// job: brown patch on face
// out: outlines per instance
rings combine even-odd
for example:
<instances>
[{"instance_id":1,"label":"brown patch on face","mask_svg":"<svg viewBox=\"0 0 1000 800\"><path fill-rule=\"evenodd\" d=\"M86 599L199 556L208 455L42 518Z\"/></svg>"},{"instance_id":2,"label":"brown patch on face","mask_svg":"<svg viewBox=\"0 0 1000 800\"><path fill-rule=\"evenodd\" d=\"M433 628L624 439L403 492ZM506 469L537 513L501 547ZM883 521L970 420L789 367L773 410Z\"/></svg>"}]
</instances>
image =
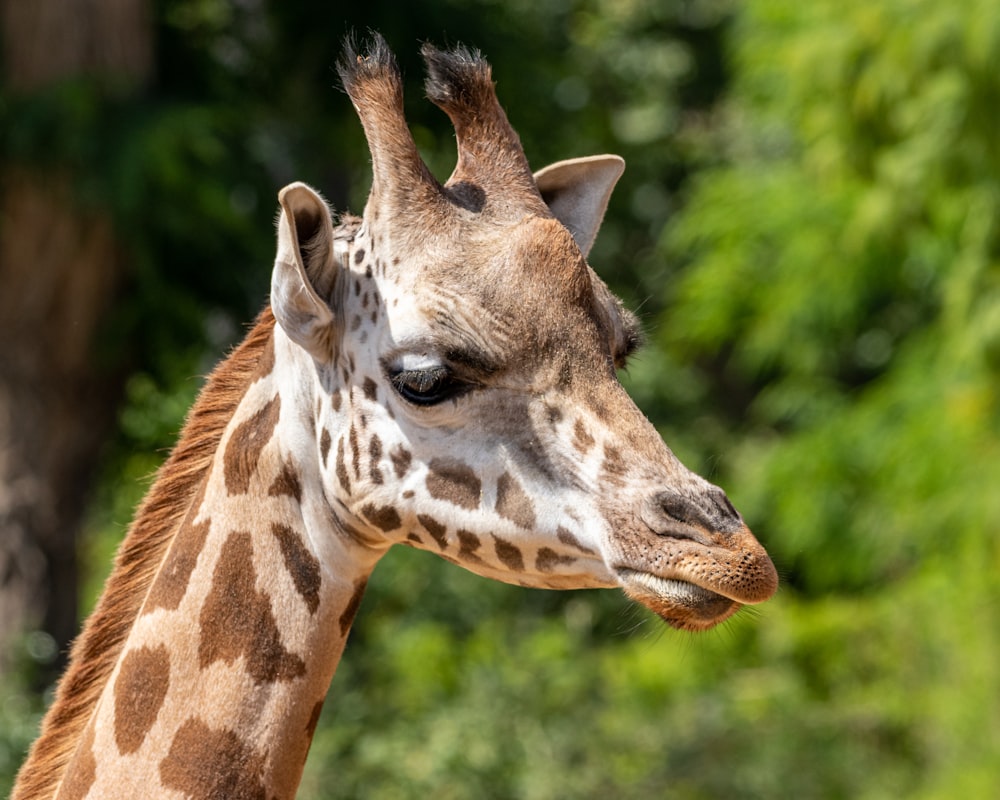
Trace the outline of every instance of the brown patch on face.
<instances>
[{"instance_id":1,"label":"brown patch on face","mask_svg":"<svg viewBox=\"0 0 1000 800\"><path fill-rule=\"evenodd\" d=\"M380 439L376 434L372 434L369 444L369 451L370 463L369 472L371 481L377 485L383 484L383 477L378 465L382 457L382 444Z\"/></svg>"},{"instance_id":2,"label":"brown patch on face","mask_svg":"<svg viewBox=\"0 0 1000 800\"><path fill-rule=\"evenodd\" d=\"M570 532L564 528L560 527L557 530L557 539L561 542L576 549L585 554L592 555L596 555L594 550L584 545Z\"/></svg>"},{"instance_id":3,"label":"brown patch on face","mask_svg":"<svg viewBox=\"0 0 1000 800\"><path fill-rule=\"evenodd\" d=\"M332 408L334 412L339 412L342 406L342 396L339 391L334 393L330 396L331 404Z\"/></svg>"},{"instance_id":4,"label":"brown patch on face","mask_svg":"<svg viewBox=\"0 0 1000 800\"><path fill-rule=\"evenodd\" d=\"M397 511L393 508L389 506L385 506L377 507L373 504L367 504L361 510L362 514L374 525L385 532L396 530L401 526L401 520Z\"/></svg>"},{"instance_id":5,"label":"brown patch on face","mask_svg":"<svg viewBox=\"0 0 1000 800\"><path fill-rule=\"evenodd\" d=\"M246 672L258 683L292 680L305 674L305 665L302 658L283 647L268 596L257 591L251 537L249 533L233 532L223 545L213 576L213 583L200 614L201 633L199 645L200 667L204 669L219 660L231 665L239 656L244 658Z\"/></svg>"},{"instance_id":6,"label":"brown patch on face","mask_svg":"<svg viewBox=\"0 0 1000 800\"><path fill-rule=\"evenodd\" d=\"M233 432L227 444L224 456L224 476L228 494L242 494L247 492L252 476L256 470L260 455L272 436L280 416L280 398L277 394L272 400L237 427Z\"/></svg>"},{"instance_id":7,"label":"brown patch on face","mask_svg":"<svg viewBox=\"0 0 1000 800\"><path fill-rule=\"evenodd\" d=\"M287 460L269 488L268 493L269 496L288 496L293 498L296 502L301 502L302 490L298 474L292 462ZM323 458L325 464L325 454Z\"/></svg>"},{"instance_id":8,"label":"brown patch on face","mask_svg":"<svg viewBox=\"0 0 1000 800\"><path fill-rule=\"evenodd\" d=\"M256 751L232 730L211 728L199 718L195 717L185 722L176 733L167 756L159 764L159 774L164 787L180 792L189 797L210 798L226 798L230 800L266 800L266 790L263 779L265 756Z\"/></svg>"},{"instance_id":9,"label":"brown patch on face","mask_svg":"<svg viewBox=\"0 0 1000 800\"><path fill-rule=\"evenodd\" d=\"M207 519L195 525L194 521L203 503L207 481L206 479L192 502L185 518L175 536L158 574L153 582L146 601L143 613L149 613L157 609L177 610L186 592L190 578L208 535L211 525L211 520Z\"/></svg>"},{"instance_id":10,"label":"brown patch on face","mask_svg":"<svg viewBox=\"0 0 1000 800\"><path fill-rule=\"evenodd\" d=\"M624 484L627 471L627 466L624 457L619 449L610 445L605 445L604 450L604 460L601 468L604 480L615 486L621 486Z\"/></svg>"},{"instance_id":11,"label":"brown patch on face","mask_svg":"<svg viewBox=\"0 0 1000 800\"><path fill-rule=\"evenodd\" d=\"M524 571L524 563L522 554L519 548L509 542L494 534L493 536L497 558L512 572L519 573Z\"/></svg>"},{"instance_id":12,"label":"brown patch on face","mask_svg":"<svg viewBox=\"0 0 1000 800\"><path fill-rule=\"evenodd\" d=\"M373 402L377 400L377 384L370 377L366 377L363 382L362 387L365 398Z\"/></svg>"},{"instance_id":13,"label":"brown patch on face","mask_svg":"<svg viewBox=\"0 0 1000 800\"><path fill-rule=\"evenodd\" d=\"M568 565L574 563L577 559L573 557L561 555L555 551L547 547L543 547L539 549L536 557L535 568L540 572L549 572L558 566L563 565Z\"/></svg>"},{"instance_id":14,"label":"brown patch on face","mask_svg":"<svg viewBox=\"0 0 1000 800\"><path fill-rule=\"evenodd\" d=\"M362 264L366 255L366 251L362 248L358 248L355 252L354 259L354 264L358 265ZM358 286L358 284L355 285Z\"/></svg>"},{"instance_id":15,"label":"brown patch on face","mask_svg":"<svg viewBox=\"0 0 1000 800\"><path fill-rule=\"evenodd\" d=\"M592 395L587 395L588 404L598 418L603 422L609 422L611 416L609 406L605 403L597 399Z\"/></svg>"},{"instance_id":16,"label":"brown patch on face","mask_svg":"<svg viewBox=\"0 0 1000 800\"><path fill-rule=\"evenodd\" d=\"M390 451L390 459L397 478L402 479L409 469L412 461L412 453L399 444Z\"/></svg>"},{"instance_id":17,"label":"brown patch on face","mask_svg":"<svg viewBox=\"0 0 1000 800\"><path fill-rule=\"evenodd\" d=\"M478 537L474 534L464 529L457 530L457 536L459 540L460 548L458 555L459 559L464 559L476 563L483 563L481 557L475 552L481 547L481 543Z\"/></svg>"},{"instance_id":18,"label":"brown patch on face","mask_svg":"<svg viewBox=\"0 0 1000 800\"><path fill-rule=\"evenodd\" d=\"M350 495L351 491L351 484L350 479L345 462L345 455L344 438L339 438L338 443L336 461L336 476L345 494Z\"/></svg>"},{"instance_id":19,"label":"brown patch on face","mask_svg":"<svg viewBox=\"0 0 1000 800\"><path fill-rule=\"evenodd\" d=\"M424 515L418 515L418 520L422 526L426 529L438 545L441 550L445 549L447 544L446 533L447 529L446 526L440 523L430 516Z\"/></svg>"},{"instance_id":20,"label":"brown patch on face","mask_svg":"<svg viewBox=\"0 0 1000 800\"><path fill-rule=\"evenodd\" d=\"M360 606L367 583L367 579L360 579L355 582L354 590L350 599L345 609L342 613L339 619L339 626L342 637L346 636L351 626Z\"/></svg>"},{"instance_id":21,"label":"brown patch on face","mask_svg":"<svg viewBox=\"0 0 1000 800\"><path fill-rule=\"evenodd\" d=\"M574 424L574 430L572 443L574 448L583 456L594 445L595 440L591 435L582 419L578 418Z\"/></svg>"},{"instance_id":22,"label":"brown patch on face","mask_svg":"<svg viewBox=\"0 0 1000 800\"><path fill-rule=\"evenodd\" d=\"M114 730L115 740L120 753L127 755L138 751L154 723L168 691L170 679L170 657L165 644L155 648L143 647L129 651L123 660L114 688Z\"/></svg>"},{"instance_id":23,"label":"brown patch on face","mask_svg":"<svg viewBox=\"0 0 1000 800\"><path fill-rule=\"evenodd\" d=\"M320 446L321 462L325 468L327 459L331 444L331 436L328 430L325 427L322 431L320 439Z\"/></svg>"},{"instance_id":24,"label":"brown patch on face","mask_svg":"<svg viewBox=\"0 0 1000 800\"><path fill-rule=\"evenodd\" d=\"M427 488L432 497L471 510L478 508L481 494L481 481L474 471L465 464L437 459L430 461L428 475L426 479Z\"/></svg>"},{"instance_id":25,"label":"brown patch on face","mask_svg":"<svg viewBox=\"0 0 1000 800\"><path fill-rule=\"evenodd\" d=\"M498 480L497 487L496 512L520 527L527 529L533 529L535 525L535 515L530 499L516 479L505 471Z\"/></svg>"},{"instance_id":26,"label":"brown patch on face","mask_svg":"<svg viewBox=\"0 0 1000 800\"><path fill-rule=\"evenodd\" d=\"M278 542L286 568L297 590L305 601L311 614L315 613L320 603L319 592L321 584L321 574L319 560L305 545L300 534L288 526L278 523L272 523L272 532Z\"/></svg>"},{"instance_id":27,"label":"brown patch on face","mask_svg":"<svg viewBox=\"0 0 1000 800\"><path fill-rule=\"evenodd\" d=\"M415 533L411 532L407 534L407 540L404 544L410 543L423 545L423 540Z\"/></svg>"},{"instance_id":28,"label":"brown patch on face","mask_svg":"<svg viewBox=\"0 0 1000 800\"><path fill-rule=\"evenodd\" d=\"M95 729L92 722L87 728L84 738L77 752L66 768L66 776L59 789L59 800L83 800L87 795L96 778L97 765L93 750L95 735Z\"/></svg>"},{"instance_id":29,"label":"brown patch on face","mask_svg":"<svg viewBox=\"0 0 1000 800\"><path fill-rule=\"evenodd\" d=\"M360 449L358 436L356 426L352 423L349 430L349 442L353 458L353 463L355 478L360 480Z\"/></svg>"}]
</instances>

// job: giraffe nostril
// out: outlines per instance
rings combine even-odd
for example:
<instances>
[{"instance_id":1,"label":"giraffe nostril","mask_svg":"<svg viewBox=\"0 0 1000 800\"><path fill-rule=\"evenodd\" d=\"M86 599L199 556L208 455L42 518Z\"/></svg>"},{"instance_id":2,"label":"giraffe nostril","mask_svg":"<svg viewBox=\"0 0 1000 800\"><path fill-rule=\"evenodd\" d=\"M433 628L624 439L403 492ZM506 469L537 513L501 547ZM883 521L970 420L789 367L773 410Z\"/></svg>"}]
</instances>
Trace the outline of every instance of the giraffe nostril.
<instances>
[{"instance_id":1,"label":"giraffe nostril","mask_svg":"<svg viewBox=\"0 0 1000 800\"><path fill-rule=\"evenodd\" d=\"M658 507L666 516L675 521L688 525L703 525L704 515L698 507L688 498L673 492L663 492L656 496L656 503Z\"/></svg>"},{"instance_id":2,"label":"giraffe nostril","mask_svg":"<svg viewBox=\"0 0 1000 800\"><path fill-rule=\"evenodd\" d=\"M743 518L733 505L723 490L716 488L709 494L710 501L713 501L716 514L712 517L717 529L723 532L734 532L743 528L744 524Z\"/></svg>"},{"instance_id":3,"label":"giraffe nostril","mask_svg":"<svg viewBox=\"0 0 1000 800\"><path fill-rule=\"evenodd\" d=\"M709 531L725 533L735 532L743 527L743 520L722 490L712 486L706 493L696 496L688 496L672 491L665 491L655 495L655 505L661 513L672 522Z\"/></svg>"}]
</instances>

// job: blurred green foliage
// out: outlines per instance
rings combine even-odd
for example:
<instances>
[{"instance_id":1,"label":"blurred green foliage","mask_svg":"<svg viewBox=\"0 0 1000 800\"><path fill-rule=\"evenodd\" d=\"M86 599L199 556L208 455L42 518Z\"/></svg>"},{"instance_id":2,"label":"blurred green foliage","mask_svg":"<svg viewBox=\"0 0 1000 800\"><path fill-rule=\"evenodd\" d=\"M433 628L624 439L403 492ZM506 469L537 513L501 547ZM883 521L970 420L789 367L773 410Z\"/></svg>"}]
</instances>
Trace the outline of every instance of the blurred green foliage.
<instances>
[{"instance_id":1,"label":"blurred green foliage","mask_svg":"<svg viewBox=\"0 0 1000 800\"><path fill-rule=\"evenodd\" d=\"M273 244L274 191L293 178L322 187L339 208L361 208L369 179L364 139L331 69L346 29L377 28L393 43L408 78L408 115L426 160L442 178L454 159L446 118L420 97L418 39L479 45L492 61L500 95L535 167L571 155L620 151L630 163L591 261L647 322L651 344L623 379L682 460L724 486L776 559L785 587L769 604L699 638L668 631L613 592L547 593L490 583L416 551L392 552L375 572L330 695L305 773L301 797L412 797L943 798L992 796L1000 782L1000 579L1000 435L1000 139L996 135L1000 93L1000 11L991 0L813 0L670 0L444 0L347 8L332 22L306 2L163 0L157 4L160 75L151 96L124 104L78 84L0 105L5 153L29 163L65 162L78 169L81 199L111 210L134 260L130 298L108 324L105 358L137 366L90 518L88 603L93 601L113 547L207 368L264 299ZM41 704L15 685L0 688L0 782L5 787ZM45 658L44 642L25 642L25 660Z\"/></svg>"}]
</instances>

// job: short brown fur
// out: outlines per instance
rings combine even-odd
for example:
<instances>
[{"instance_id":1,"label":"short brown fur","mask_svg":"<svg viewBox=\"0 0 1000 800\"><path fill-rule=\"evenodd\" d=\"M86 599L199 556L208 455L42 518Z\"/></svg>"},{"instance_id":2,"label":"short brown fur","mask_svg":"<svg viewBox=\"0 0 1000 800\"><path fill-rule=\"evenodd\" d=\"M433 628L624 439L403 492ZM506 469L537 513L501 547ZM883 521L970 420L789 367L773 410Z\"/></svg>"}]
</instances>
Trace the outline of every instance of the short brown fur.
<instances>
[{"instance_id":1,"label":"short brown fur","mask_svg":"<svg viewBox=\"0 0 1000 800\"><path fill-rule=\"evenodd\" d=\"M43 724L43 730L20 771L20 779L11 800L44 800L53 796L80 741L80 737L120 655L122 647L173 538L187 512L190 501L182 502L178 498L193 498L208 469L228 423L249 385L258 377L261 358L267 358L275 321L269 307L264 310L243 343L213 371L190 413L177 445L159 472L122 545L104 595L73 646L69 668L59 685L55 700Z\"/></svg>"}]
</instances>

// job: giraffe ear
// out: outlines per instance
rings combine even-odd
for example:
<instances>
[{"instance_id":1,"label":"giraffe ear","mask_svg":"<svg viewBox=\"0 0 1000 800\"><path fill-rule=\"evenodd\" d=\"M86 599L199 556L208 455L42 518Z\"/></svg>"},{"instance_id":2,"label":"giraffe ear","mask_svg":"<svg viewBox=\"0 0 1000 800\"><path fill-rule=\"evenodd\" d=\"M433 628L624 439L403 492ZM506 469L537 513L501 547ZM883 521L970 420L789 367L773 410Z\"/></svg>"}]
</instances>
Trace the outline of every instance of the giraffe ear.
<instances>
[{"instance_id":1,"label":"giraffe ear","mask_svg":"<svg viewBox=\"0 0 1000 800\"><path fill-rule=\"evenodd\" d=\"M624 171L625 163L621 157L614 155L599 155L561 161L545 167L534 174L536 184L543 198L555 216L572 234L584 256L588 254L593 244L607 207L613 188Z\"/></svg>"},{"instance_id":2,"label":"giraffe ear","mask_svg":"<svg viewBox=\"0 0 1000 800\"><path fill-rule=\"evenodd\" d=\"M328 362L334 357L335 319L330 303L337 275L333 246L332 216L328 206L319 194L305 184L297 182L284 187L278 195L281 211L278 223L277 253L271 282L271 304L276 319L287 335L320 362Z\"/></svg>"}]
</instances>

